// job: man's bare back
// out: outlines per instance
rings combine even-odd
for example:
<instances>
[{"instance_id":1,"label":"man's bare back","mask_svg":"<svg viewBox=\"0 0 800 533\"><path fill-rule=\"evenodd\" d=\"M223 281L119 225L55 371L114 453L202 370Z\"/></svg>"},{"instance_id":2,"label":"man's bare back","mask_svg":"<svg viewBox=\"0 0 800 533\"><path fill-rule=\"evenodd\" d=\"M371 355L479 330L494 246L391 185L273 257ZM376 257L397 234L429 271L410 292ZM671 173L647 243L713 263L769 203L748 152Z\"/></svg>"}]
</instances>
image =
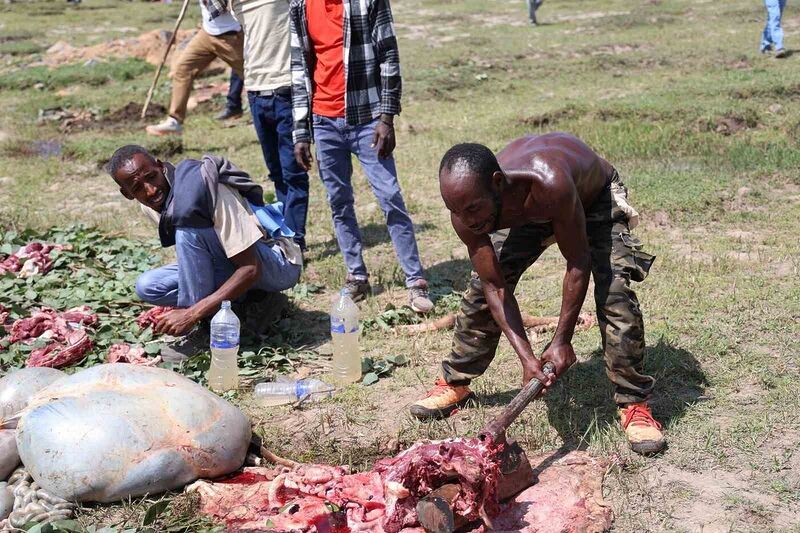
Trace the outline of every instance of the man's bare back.
<instances>
[{"instance_id":1,"label":"man's bare back","mask_svg":"<svg viewBox=\"0 0 800 533\"><path fill-rule=\"evenodd\" d=\"M497 154L497 159L509 182L502 196L503 212L495 229L502 229L527 223L549 221L553 218L551 195L553 186L564 180L569 180L573 183L585 213L589 209L598 195L609 183L613 173L613 167L578 138L566 133L555 132L542 135L530 135L514 140Z\"/></svg>"}]
</instances>

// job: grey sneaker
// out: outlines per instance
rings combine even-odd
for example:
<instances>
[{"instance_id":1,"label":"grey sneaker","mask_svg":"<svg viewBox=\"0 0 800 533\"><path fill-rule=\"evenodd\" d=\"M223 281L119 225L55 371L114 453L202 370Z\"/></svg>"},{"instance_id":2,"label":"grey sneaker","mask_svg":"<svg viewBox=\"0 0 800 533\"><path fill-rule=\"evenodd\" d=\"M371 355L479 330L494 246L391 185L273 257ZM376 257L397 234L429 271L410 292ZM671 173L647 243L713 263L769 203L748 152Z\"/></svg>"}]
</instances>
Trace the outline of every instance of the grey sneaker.
<instances>
[{"instance_id":1,"label":"grey sneaker","mask_svg":"<svg viewBox=\"0 0 800 533\"><path fill-rule=\"evenodd\" d=\"M367 280L351 278L349 276L345 284L342 288L342 292L351 298L355 302L359 302L364 300L371 295L371 286Z\"/></svg>"},{"instance_id":2,"label":"grey sneaker","mask_svg":"<svg viewBox=\"0 0 800 533\"><path fill-rule=\"evenodd\" d=\"M179 135L183 133L182 125L173 117L170 116L160 123L155 125L150 125L146 127L146 132L150 135L160 136L167 135Z\"/></svg>"},{"instance_id":3,"label":"grey sneaker","mask_svg":"<svg viewBox=\"0 0 800 533\"><path fill-rule=\"evenodd\" d=\"M163 347L161 351L161 357L164 362L179 363L210 349L210 331L208 325L204 323L197 326L188 334Z\"/></svg>"},{"instance_id":4,"label":"grey sneaker","mask_svg":"<svg viewBox=\"0 0 800 533\"><path fill-rule=\"evenodd\" d=\"M409 300L412 310L420 314L425 314L430 312L434 307L434 303L430 300L428 290L427 284L424 280L409 289Z\"/></svg>"},{"instance_id":5,"label":"grey sneaker","mask_svg":"<svg viewBox=\"0 0 800 533\"><path fill-rule=\"evenodd\" d=\"M774 58L784 58L788 56L787 51L783 48L776 50Z\"/></svg>"}]
</instances>

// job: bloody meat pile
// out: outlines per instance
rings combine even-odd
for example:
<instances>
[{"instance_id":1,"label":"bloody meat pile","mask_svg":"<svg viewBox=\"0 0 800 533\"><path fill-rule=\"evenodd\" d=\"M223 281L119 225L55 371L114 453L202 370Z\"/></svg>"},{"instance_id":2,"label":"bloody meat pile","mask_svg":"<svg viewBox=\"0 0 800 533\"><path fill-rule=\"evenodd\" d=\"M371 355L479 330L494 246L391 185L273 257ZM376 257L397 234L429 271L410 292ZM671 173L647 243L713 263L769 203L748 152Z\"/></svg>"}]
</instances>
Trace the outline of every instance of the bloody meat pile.
<instances>
[{"instance_id":1,"label":"bloody meat pile","mask_svg":"<svg viewBox=\"0 0 800 533\"><path fill-rule=\"evenodd\" d=\"M148 327L153 327L158 323L162 316L176 308L172 307L155 306L142 313L137 317L136 322L140 328L144 329Z\"/></svg>"},{"instance_id":2,"label":"bloody meat pile","mask_svg":"<svg viewBox=\"0 0 800 533\"><path fill-rule=\"evenodd\" d=\"M161 362L161 358L157 357L153 358L147 357L145 350L142 346L134 346L124 343L118 343L111 346L108 351L106 357L108 363L126 363L147 366L154 366Z\"/></svg>"},{"instance_id":3,"label":"bloody meat pile","mask_svg":"<svg viewBox=\"0 0 800 533\"><path fill-rule=\"evenodd\" d=\"M495 516L500 510L495 496L499 474L499 449L478 438L420 442L395 457L379 461L372 470L364 473L350 474L342 467L319 465L303 465L276 469L246 468L241 474L217 483L199 481L188 489L200 492L202 512L226 523L229 531L296 531L317 533L340 531L390 533L420 531L416 509L417 502L435 488L449 482L458 482L462 489L453 505L454 512L469 521Z\"/></svg>"},{"instance_id":4,"label":"bloody meat pile","mask_svg":"<svg viewBox=\"0 0 800 533\"><path fill-rule=\"evenodd\" d=\"M43 307L32 313L30 317L17 320L7 327L9 343L21 342L29 345L40 338L49 342L46 346L32 350L25 365L30 366L43 366L57 368L65 367L80 361L91 348L92 343L84 328L95 324L99 319L88 306L79 306L60 313L48 307Z\"/></svg>"},{"instance_id":5,"label":"bloody meat pile","mask_svg":"<svg viewBox=\"0 0 800 533\"><path fill-rule=\"evenodd\" d=\"M49 254L53 251L69 248L63 245L42 243L43 242L32 242L22 247L16 252L3 259L0 263L0 275L11 272L22 278L29 277L38 274L43 274L49 271L53 265L53 261Z\"/></svg>"}]
</instances>

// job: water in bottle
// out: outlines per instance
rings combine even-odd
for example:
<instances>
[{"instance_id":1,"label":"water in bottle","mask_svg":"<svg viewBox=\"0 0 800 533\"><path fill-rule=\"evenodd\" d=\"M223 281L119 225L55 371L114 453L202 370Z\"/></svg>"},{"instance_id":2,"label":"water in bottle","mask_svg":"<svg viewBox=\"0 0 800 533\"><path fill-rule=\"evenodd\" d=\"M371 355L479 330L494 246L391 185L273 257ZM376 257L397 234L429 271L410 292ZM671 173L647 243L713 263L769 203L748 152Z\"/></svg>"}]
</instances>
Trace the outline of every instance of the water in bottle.
<instances>
[{"instance_id":1,"label":"water in bottle","mask_svg":"<svg viewBox=\"0 0 800 533\"><path fill-rule=\"evenodd\" d=\"M207 377L209 388L216 392L222 392L233 389L237 389L239 381L237 356L239 351L240 321L231 308L230 301L222 301L221 308L213 318L211 322L211 362Z\"/></svg>"},{"instance_id":2,"label":"water in bottle","mask_svg":"<svg viewBox=\"0 0 800 533\"><path fill-rule=\"evenodd\" d=\"M338 384L346 384L355 382L361 378L361 356L358 342L359 336L358 308L348 295L343 290L332 306L330 317L331 321L331 330L333 351L332 366L333 379Z\"/></svg>"},{"instance_id":3,"label":"water in bottle","mask_svg":"<svg viewBox=\"0 0 800 533\"><path fill-rule=\"evenodd\" d=\"M316 379L301 379L303 380L281 381L264 383L260 383L255 386L254 395L262 405L269 406L274 406L292 403L307 397L307 401L318 401L333 396L334 387Z\"/></svg>"}]
</instances>

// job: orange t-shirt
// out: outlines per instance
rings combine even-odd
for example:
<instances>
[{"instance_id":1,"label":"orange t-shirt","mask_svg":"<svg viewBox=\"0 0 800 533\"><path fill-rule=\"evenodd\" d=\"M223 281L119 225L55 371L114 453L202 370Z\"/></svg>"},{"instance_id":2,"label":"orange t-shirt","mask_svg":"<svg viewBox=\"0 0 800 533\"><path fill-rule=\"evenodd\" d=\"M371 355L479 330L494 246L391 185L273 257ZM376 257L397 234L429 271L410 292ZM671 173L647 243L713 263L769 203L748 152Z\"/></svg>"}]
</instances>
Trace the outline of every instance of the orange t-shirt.
<instances>
[{"instance_id":1,"label":"orange t-shirt","mask_svg":"<svg viewBox=\"0 0 800 533\"><path fill-rule=\"evenodd\" d=\"M314 89L312 100L312 110L315 114L327 117L336 118L345 116L345 89L343 37L343 7L342 0L308 0L306 5L309 36L316 60L313 73Z\"/></svg>"}]
</instances>

